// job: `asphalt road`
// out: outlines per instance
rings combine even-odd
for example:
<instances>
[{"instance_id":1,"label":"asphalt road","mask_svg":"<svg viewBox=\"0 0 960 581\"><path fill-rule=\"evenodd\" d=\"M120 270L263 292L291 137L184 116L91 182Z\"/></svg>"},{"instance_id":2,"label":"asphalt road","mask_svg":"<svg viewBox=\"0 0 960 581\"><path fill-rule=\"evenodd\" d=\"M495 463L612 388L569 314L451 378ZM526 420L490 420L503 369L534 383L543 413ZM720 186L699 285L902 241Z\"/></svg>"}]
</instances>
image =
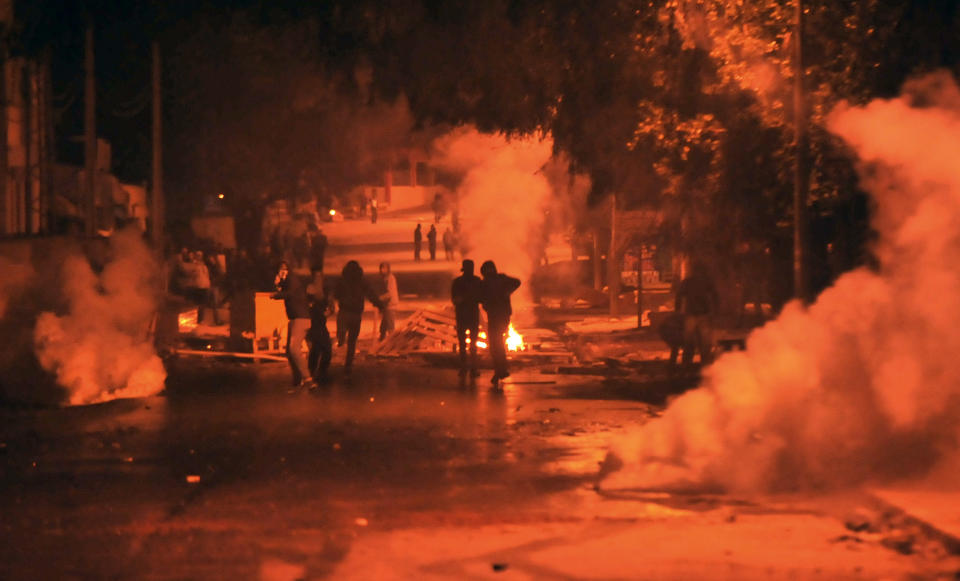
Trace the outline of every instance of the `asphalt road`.
<instances>
[{"instance_id":1,"label":"asphalt road","mask_svg":"<svg viewBox=\"0 0 960 581\"><path fill-rule=\"evenodd\" d=\"M536 370L517 372L502 394L489 391L483 377L474 385L460 383L454 371L400 362L364 362L350 382L340 378L315 393L288 393L289 374L284 364L244 364L181 360L171 365L167 391L160 397L73 408L0 410L0 579L187 579L654 578L899 578L929 571L928 564L850 534L826 503L807 499L759 501L704 494L602 493L595 489L600 461L621 428L646 420L662 410L662 393L653 398L598 379L545 375Z\"/></svg>"}]
</instances>

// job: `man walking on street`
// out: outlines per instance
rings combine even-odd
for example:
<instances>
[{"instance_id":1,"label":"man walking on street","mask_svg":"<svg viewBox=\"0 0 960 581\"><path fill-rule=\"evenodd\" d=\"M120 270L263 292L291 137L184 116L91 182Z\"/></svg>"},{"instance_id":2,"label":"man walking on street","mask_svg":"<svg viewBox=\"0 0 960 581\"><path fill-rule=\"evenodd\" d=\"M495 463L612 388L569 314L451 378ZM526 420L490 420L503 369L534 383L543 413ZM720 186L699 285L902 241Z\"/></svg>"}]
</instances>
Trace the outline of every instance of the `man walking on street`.
<instances>
[{"instance_id":1,"label":"man walking on street","mask_svg":"<svg viewBox=\"0 0 960 581\"><path fill-rule=\"evenodd\" d=\"M462 263L462 275L454 279L451 286L451 299L455 309L456 325L460 362L460 377L465 377L469 370L471 377L476 377L479 373L477 367L477 343L479 328L479 305L481 298L481 279L474 274L474 261L465 258ZM469 363L467 355L468 342L469 340Z\"/></svg>"},{"instance_id":2,"label":"man walking on street","mask_svg":"<svg viewBox=\"0 0 960 581\"><path fill-rule=\"evenodd\" d=\"M343 268L335 293L335 298L338 304L338 345L341 334L341 322L343 326L342 331L347 344L347 352L345 357L344 370L347 375L351 374L356 345L360 330L365 301L368 300L383 312L384 306L377 295L371 291L364 278L364 272L357 261L351 260Z\"/></svg>"},{"instance_id":3,"label":"man walking on street","mask_svg":"<svg viewBox=\"0 0 960 581\"><path fill-rule=\"evenodd\" d=\"M311 322L305 285L298 275L289 271L288 264L282 261L275 282L276 291L272 298L283 300L288 321L286 352L293 376L293 385L298 388L312 388L315 384L311 375L307 360L302 351L302 346Z\"/></svg>"},{"instance_id":4,"label":"man walking on street","mask_svg":"<svg viewBox=\"0 0 960 581\"><path fill-rule=\"evenodd\" d=\"M422 231L421 224L418 223L414 231L414 260L418 262L420 261L420 256L422 244Z\"/></svg>"},{"instance_id":5,"label":"man walking on street","mask_svg":"<svg viewBox=\"0 0 960 581\"><path fill-rule=\"evenodd\" d=\"M431 224L430 229L427 234L428 242L428 247L430 255L430 261L436 261L437 239L437 231L435 225Z\"/></svg>"},{"instance_id":6,"label":"man walking on street","mask_svg":"<svg viewBox=\"0 0 960 581\"><path fill-rule=\"evenodd\" d=\"M510 376L507 366L505 336L508 332L512 310L510 296L521 284L520 280L498 272L493 261L487 260L481 267L481 273L483 277L481 288L481 300L488 319L488 342L494 368L494 374L491 378L491 382L495 388L499 386L499 381Z\"/></svg>"}]
</instances>

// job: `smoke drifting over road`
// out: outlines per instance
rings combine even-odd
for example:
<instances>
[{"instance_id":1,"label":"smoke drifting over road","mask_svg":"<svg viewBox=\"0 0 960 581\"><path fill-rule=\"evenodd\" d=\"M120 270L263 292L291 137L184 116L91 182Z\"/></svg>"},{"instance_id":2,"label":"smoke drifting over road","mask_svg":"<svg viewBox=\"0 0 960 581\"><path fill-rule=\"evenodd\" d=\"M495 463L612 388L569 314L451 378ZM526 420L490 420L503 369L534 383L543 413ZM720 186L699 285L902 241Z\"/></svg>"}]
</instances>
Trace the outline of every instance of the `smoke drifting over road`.
<instances>
[{"instance_id":1,"label":"smoke drifting over road","mask_svg":"<svg viewBox=\"0 0 960 581\"><path fill-rule=\"evenodd\" d=\"M960 422L960 368L955 364L960 347L960 268L960 173L955 169L960 150L960 90L948 74L936 74L906 84L903 97L859 107L840 106L829 118L829 129L849 143L860 158L862 183L875 200L874 224L881 236L876 250L881 266L879 273L861 269L845 274L808 309L790 303L778 319L750 335L747 351L724 355L707 372L702 387L677 398L662 416L620 441L613 450L625 465L604 484L608 487L720 487L743 491L826 488L923 474L955 446Z\"/></svg>"},{"instance_id":2,"label":"smoke drifting over road","mask_svg":"<svg viewBox=\"0 0 960 581\"><path fill-rule=\"evenodd\" d=\"M61 315L50 312L42 312L37 319L34 334L36 357L44 369L54 374L59 384L66 389L68 402L72 405L95 403L120 398L150 396L163 390L166 373L149 337L149 327L157 306L157 288L153 281L158 269L149 251L135 230L117 233L110 242L110 259L100 274L95 273L84 256L77 254L69 256L62 265L60 276L67 312Z\"/></svg>"},{"instance_id":3,"label":"smoke drifting over road","mask_svg":"<svg viewBox=\"0 0 960 581\"><path fill-rule=\"evenodd\" d=\"M552 139L538 136L508 138L501 134L484 134L471 127L462 127L434 141L434 165L464 176L457 191L462 235L468 249L467 257L476 260L478 269L483 260L493 260L500 271L520 278L524 283L516 295L516 304L530 303L530 281L542 247L544 211L550 199L550 186L542 170L552 155Z\"/></svg>"}]
</instances>

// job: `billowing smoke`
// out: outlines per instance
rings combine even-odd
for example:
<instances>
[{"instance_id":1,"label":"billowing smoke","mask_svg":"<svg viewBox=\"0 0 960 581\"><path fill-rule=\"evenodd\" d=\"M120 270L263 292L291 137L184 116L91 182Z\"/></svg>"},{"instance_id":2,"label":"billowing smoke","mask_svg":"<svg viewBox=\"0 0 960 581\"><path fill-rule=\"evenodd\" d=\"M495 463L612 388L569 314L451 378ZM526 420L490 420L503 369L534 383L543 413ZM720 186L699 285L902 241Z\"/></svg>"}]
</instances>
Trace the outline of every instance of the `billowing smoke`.
<instances>
[{"instance_id":1,"label":"billowing smoke","mask_svg":"<svg viewBox=\"0 0 960 581\"><path fill-rule=\"evenodd\" d=\"M55 375L59 384L68 391L68 402L72 405L95 403L118 398L150 396L163 390L166 372L151 342L150 328L157 306L157 286L154 278L158 270L149 251L134 229L116 234L110 241L110 259L98 275L84 256L76 254L70 256L64 261L60 275L63 294L67 304L67 313L60 315L45 311L38 317L34 331L35 354L42 367Z\"/></svg>"},{"instance_id":2,"label":"billowing smoke","mask_svg":"<svg viewBox=\"0 0 960 581\"><path fill-rule=\"evenodd\" d=\"M492 259L500 270L523 280L515 302L521 304L530 302L530 280L545 243L543 238L544 210L550 199L550 186L542 170L551 157L552 139L540 136L508 137L501 134L484 134L471 127L461 127L434 142L434 165L464 176L457 192L462 237L470 251L466 257L475 259L478 268L483 261Z\"/></svg>"},{"instance_id":3,"label":"billowing smoke","mask_svg":"<svg viewBox=\"0 0 960 581\"><path fill-rule=\"evenodd\" d=\"M849 143L860 158L862 183L875 199L875 226L879 232L879 273L862 269L845 274L808 309L796 303L787 305L780 317L749 336L746 352L725 354L707 371L702 387L677 398L663 415L616 444L614 452L625 464L605 485L649 487L716 486L740 491L835 487L923 474L955 445L960 423L960 368L955 364L960 347L960 268L960 174L955 163L960 155L960 91L950 75L938 74L909 83L900 99L871 102L867 107L840 107L829 118L829 129Z\"/></svg>"}]
</instances>

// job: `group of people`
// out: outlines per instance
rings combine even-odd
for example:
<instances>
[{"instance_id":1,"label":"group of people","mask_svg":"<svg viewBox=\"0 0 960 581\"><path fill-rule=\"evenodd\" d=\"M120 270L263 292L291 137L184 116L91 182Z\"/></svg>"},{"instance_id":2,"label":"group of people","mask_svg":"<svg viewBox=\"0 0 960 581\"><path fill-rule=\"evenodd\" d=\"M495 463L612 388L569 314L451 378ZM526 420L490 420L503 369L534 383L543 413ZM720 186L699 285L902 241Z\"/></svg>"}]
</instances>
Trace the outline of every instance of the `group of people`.
<instances>
[{"instance_id":1,"label":"group of people","mask_svg":"<svg viewBox=\"0 0 960 581\"><path fill-rule=\"evenodd\" d=\"M512 314L511 295L520 287L520 280L497 271L494 261L488 260L481 265L481 278L474 274L474 262L468 258L462 261L462 275L453 280L451 287L451 299L454 305L460 360L460 376L479 376L477 365L477 344L479 337L479 309L481 304L487 315L487 340L494 370L491 382L497 388L501 380L510 376L507 364L506 339Z\"/></svg>"},{"instance_id":2,"label":"group of people","mask_svg":"<svg viewBox=\"0 0 960 581\"><path fill-rule=\"evenodd\" d=\"M333 347L326 320L336 309L336 337L338 346L346 345L344 372L349 376L352 370L365 304L369 302L379 309L381 316L379 336L382 341L394 329L399 296L396 279L387 263L380 264L381 292L375 292L364 278L364 273L358 262L351 260L344 267L332 292L324 286L322 274L315 271L310 284L291 271L286 261L281 262L275 281L274 299L283 300L288 321L286 352L292 371L294 387L301 389L312 389L327 380ZM478 377L477 354L481 305L487 315L487 339L494 369L491 383L497 388L501 380L509 376L505 342L512 314L511 295L520 287L520 280L498 272L494 262L488 260L482 264L479 277L474 274L474 261L467 259L462 262L461 274L451 284L451 299L454 306L460 359L460 377ZM306 357L302 351L302 344L306 340L310 346Z\"/></svg>"},{"instance_id":3,"label":"group of people","mask_svg":"<svg viewBox=\"0 0 960 581\"><path fill-rule=\"evenodd\" d=\"M458 239L457 235L451 227L447 227L443 234L442 239L446 260L454 260L454 251L458 243ZM426 235L430 260L436 261L438 232L435 225L431 224L430 228ZM423 238L422 225L418 223L414 231L414 260L420 263L422 250Z\"/></svg>"},{"instance_id":4,"label":"group of people","mask_svg":"<svg viewBox=\"0 0 960 581\"><path fill-rule=\"evenodd\" d=\"M184 247L175 258L171 275L170 286L172 291L182 296L197 306L198 323L203 323L208 319L207 312L212 313L213 324L220 324L217 309L224 299L227 291L224 287L226 283L227 261L224 253L216 251L205 254L203 250L191 250Z\"/></svg>"},{"instance_id":5,"label":"group of people","mask_svg":"<svg viewBox=\"0 0 960 581\"><path fill-rule=\"evenodd\" d=\"M324 285L322 272L314 270L311 283L307 285L299 275L291 272L287 261L282 261L275 279L274 299L283 300L288 320L286 351L293 375L293 383L296 388L312 389L328 379L328 372L332 358L332 340L327 327L327 319L336 309L336 335L338 348L346 344L344 371L349 377L352 371L365 303L369 301L381 312L381 323L379 331L381 340L395 328L396 311L399 301L396 279L391 271L389 263L381 263L380 268L383 292L377 294L365 280L363 269L356 260L350 260L343 268L340 277L332 291ZM310 349L306 358L301 350L305 339Z\"/></svg>"}]
</instances>

